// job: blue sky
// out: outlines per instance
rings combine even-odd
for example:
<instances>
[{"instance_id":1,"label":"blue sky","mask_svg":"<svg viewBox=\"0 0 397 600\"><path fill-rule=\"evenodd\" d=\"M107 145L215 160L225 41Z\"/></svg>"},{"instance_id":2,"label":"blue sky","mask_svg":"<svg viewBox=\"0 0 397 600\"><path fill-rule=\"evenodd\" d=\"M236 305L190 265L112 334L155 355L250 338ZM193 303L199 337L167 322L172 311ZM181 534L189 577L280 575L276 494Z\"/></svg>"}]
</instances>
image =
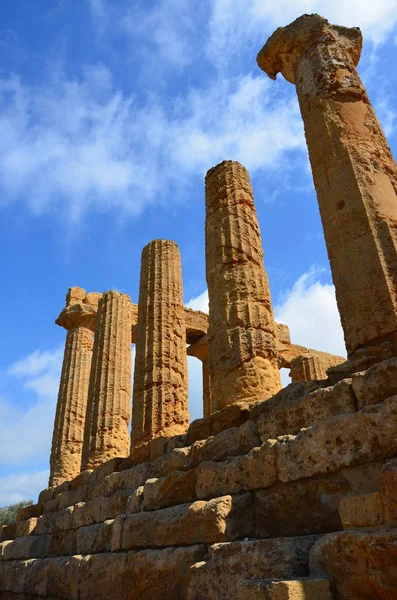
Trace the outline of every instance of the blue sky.
<instances>
[{"instance_id":1,"label":"blue sky","mask_svg":"<svg viewBox=\"0 0 397 600\"><path fill-rule=\"evenodd\" d=\"M15 0L0 7L0 244L2 256L0 343L0 506L28 496L34 498L47 483L49 451L65 332L53 323L64 304L64 297L69 286L78 285L89 291L120 290L137 302L141 248L153 238L175 239L181 250L186 304L206 310L204 250L204 174L224 158L238 160L250 169L276 317L290 326L293 342L339 354L345 352L294 87L281 78L273 83L256 67L255 56L275 27L286 24L304 12L319 12L335 23L363 28L365 43L359 70L395 154L396 148L396 40L397 0L335 0L332 4L323 0L188 0L40 0ZM201 417L201 366L193 359L189 364L191 418Z\"/></svg>"}]
</instances>

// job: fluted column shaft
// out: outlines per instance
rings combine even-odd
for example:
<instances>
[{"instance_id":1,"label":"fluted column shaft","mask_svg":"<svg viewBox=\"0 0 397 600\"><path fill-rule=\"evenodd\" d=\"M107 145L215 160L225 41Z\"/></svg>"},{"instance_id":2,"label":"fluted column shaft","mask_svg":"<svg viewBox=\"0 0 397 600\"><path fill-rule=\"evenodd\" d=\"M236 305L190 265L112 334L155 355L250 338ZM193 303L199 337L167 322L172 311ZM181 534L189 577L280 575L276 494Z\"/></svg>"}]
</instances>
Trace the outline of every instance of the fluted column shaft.
<instances>
[{"instance_id":1,"label":"fluted column shaft","mask_svg":"<svg viewBox=\"0 0 397 600\"><path fill-rule=\"evenodd\" d=\"M208 172L206 178L206 270L209 298L209 368L213 410L218 410L238 400L261 401L273 396L281 387L277 358L275 326L268 282L263 262L263 254L260 232L248 172L241 164L230 161L225 161Z\"/></svg>"},{"instance_id":2,"label":"fluted column shaft","mask_svg":"<svg viewBox=\"0 0 397 600\"><path fill-rule=\"evenodd\" d=\"M92 366L89 387L85 434L82 461L82 470L95 467L115 457L128 457L130 449L128 426L131 414L131 301L128 295L112 291L106 291L99 303L94 342Z\"/></svg>"},{"instance_id":3,"label":"fluted column shaft","mask_svg":"<svg viewBox=\"0 0 397 600\"><path fill-rule=\"evenodd\" d=\"M154 240L143 249L142 254L140 288L136 337L136 349L133 396L132 445L136 447L160 435L169 436L185 433L189 424L187 397L188 392L185 315L183 300L182 276L179 250L175 242L163 240Z\"/></svg>"},{"instance_id":4,"label":"fluted column shaft","mask_svg":"<svg viewBox=\"0 0 397 600\"><path fill-rule=\"evenodd\" d=\"M356 69L361 54L362 40L360 30L331 25L319 15L304 15L286 27L276 30L258 56L258 65L274 79L280 71L290 83L295 83L304 124L306 137L336 294L349 357L353 359L355 350L392 338L397 329L397 166Z\"/></svg>"},{"instance_id":5,"label":"fluted column shaft","mask_svg":"<svg viewBox=\"0 0 397 600\"><path fill-rule=\"evenodd\" d=\"M50 462L50 468L49 487L55 486L72 479L80 473L89 382L93 344L93 333L95 322L95 311L92 307L77 304L66 307L57 320L57 323L66 328L67 332L54 426Z\"/></svg>"}]
</instances>

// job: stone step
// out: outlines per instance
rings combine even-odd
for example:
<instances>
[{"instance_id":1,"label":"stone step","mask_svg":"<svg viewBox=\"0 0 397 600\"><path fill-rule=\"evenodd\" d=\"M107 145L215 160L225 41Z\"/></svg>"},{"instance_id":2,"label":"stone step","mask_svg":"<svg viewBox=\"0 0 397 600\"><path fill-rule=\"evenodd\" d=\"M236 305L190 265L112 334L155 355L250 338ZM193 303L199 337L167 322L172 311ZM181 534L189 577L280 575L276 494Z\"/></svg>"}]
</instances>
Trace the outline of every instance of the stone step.
<instances>
[{"instance_id":1,"label":"stone step","mask_svg":"<svg viewBox=\"0 0 397 600\"><path fill-rule=\"evenodd\" d=\"M0 598L13 598L7 594L29 594L24 600L32 600L30 594L37 594L40 598L56 600L108 600L114 598L118 600L142 600L142 598L186 600L186 588L191 566L205 557L207 546L194 545L181 548L166 548L159 550L146 550L135 552L109 553L51 558L35 559L27 561L14 561L0 562Z\"/></svg>"},{"instance_id":2,"label":"stone step","mask_svg":"<svg viewBox=\"0 0 397 600\"><path fill-rule=\"evenodd\" d=\"M255 581L244 579L239 580L238 585L238 592L237 596L238 600L333 600L329 578L303 578L294 580L261 580Z\"/></svg>"},{"instance_id":3,"label":"stone step","mask_svg":"<svg viewBox=\"0 0 397 600\"><path fill-rule=\"evenodd\" d=\"M295 579L309 576L309 558L311 549L321 536L300 536L285 538L276 538L264 540L255 540L216 544L209 548L207 559L192 566L186 600L238 600L238 585L243 573L246 579L256 580L271 579Z\"/></svg>"}]
</instances>

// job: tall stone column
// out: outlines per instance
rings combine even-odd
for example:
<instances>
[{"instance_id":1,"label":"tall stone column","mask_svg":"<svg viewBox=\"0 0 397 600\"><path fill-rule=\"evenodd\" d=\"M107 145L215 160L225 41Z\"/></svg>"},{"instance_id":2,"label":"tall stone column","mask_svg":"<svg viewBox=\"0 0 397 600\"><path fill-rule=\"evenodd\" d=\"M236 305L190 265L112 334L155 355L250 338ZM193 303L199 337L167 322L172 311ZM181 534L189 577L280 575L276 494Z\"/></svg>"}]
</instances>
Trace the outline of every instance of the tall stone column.
<instances>
[{"instance_id":1,"label":"tall stone column","mask_svg":"<svg viewBox=\"0 0 397 600\"><path fill-rule=\"evenodd\" d=\"M50 460L50 468L49 487L56 486L77 476L80 472L89 382L93 344L93 335L96 317L96 308L81 303L85 296L85 291L81 288L72 288L67 297L68 305L59 316L56 323L65 328L67 332L54 427Z\"/></svg>"},{"instance_id":2,"label":"tall stone column","mask_svg":"<svg viewBox=\"0 0 397 600\"><path fill-rule=\"evenodd\" d=\"M281 389L277 358L275 325L268 282L263 262L263 252L251 185L247 170L237 162L225 161L208 171L206 178L206 270L209 298L209 370L214 411L239 400L260 401L267 399Z\"/></svg>"},{"instance_id":3,"label":"tall stone column","mask_svg":"<svg viewBox=\"0 0 397 600\"><path fill-rule=\"evenodd\" d=\"M325 236L348 355L352 360L357 350L367 346L374 346L389 339L392 347L394 335L397 330L397 167L364 87L356 71L362 49L362 37L359 29L334 26L318 15L304 15L286 27L278 29L270 38L258 55L258 64L273 80L280 71L288 81L296 85Z\"/></svg>"},{"instance_id":4,"label":"tall stone column","mask_svg":"<svg viewBox=\"0 0 397 600\"><path fill-rule=\"evenodd\" d=\"M142 250L141 276L136 335L136 349L133 396L132 445L136 447L159 436L170 436L185 433L189 424L185 310L184 312L181 264L179 250L175 242L163 240L153 240Z\"/></svg>"},{"instance_id":5,"label":"tall stone column","mask_svg":"<svg viewBox=\"0 0 397 600\"><path fill-rule=\"evenodd\" d=\"M129 295L107 290L99 302L94 342L92 366L89 387L82 462L82 470L95 467L113 458L129 456L130 446L128 427L131 414L131 301Z\"/></svg>"}]
</instances>

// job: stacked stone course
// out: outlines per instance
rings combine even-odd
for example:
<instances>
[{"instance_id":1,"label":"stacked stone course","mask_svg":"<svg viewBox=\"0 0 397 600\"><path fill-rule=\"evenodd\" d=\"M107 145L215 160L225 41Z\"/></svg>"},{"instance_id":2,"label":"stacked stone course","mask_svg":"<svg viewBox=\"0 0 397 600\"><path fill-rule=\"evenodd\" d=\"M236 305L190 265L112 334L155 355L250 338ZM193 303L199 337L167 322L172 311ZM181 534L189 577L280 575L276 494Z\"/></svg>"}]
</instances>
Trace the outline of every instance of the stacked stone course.
<instances>
[{"instance_id":1,"label":"stacked stone course","mask_svg":"<svg viewBox=\"0 0 397 600\"><path fill-rule=\"evenodd\" d=\"M114 292L88 294L80 288L72 288L57 323L68 330L54 430L49 488L41 491L37 504L20 509L17 522L0 528L0 600L106 600L164 599L181 600L324 600L397 599L396 551L397 523L397 358L395 348L394 224L397 216L394 187L395 165L355 69L361 49L360 31L331 25L319 15L307 15L276 31L257 57L260 65L272 78L280 71L297 86L349 358L345 359L290 343L288 326L275 323L248 173L240 164L228 160L208 172L206 180L206 251L210 305L209 316L183 307L179 250L173 242L155 239L143 251L139 306L133 305L128 296ZM202 360L204 418L188 424L186 354ZM137 343L131 453L127 430L130 408L130 343ZM280 390L278 368L290 367L292 383ZM349 255L358 256L359 265L346 262ZM346 235L345 247L340 240L340 230Z\"/></svg>"}]
</instances>

